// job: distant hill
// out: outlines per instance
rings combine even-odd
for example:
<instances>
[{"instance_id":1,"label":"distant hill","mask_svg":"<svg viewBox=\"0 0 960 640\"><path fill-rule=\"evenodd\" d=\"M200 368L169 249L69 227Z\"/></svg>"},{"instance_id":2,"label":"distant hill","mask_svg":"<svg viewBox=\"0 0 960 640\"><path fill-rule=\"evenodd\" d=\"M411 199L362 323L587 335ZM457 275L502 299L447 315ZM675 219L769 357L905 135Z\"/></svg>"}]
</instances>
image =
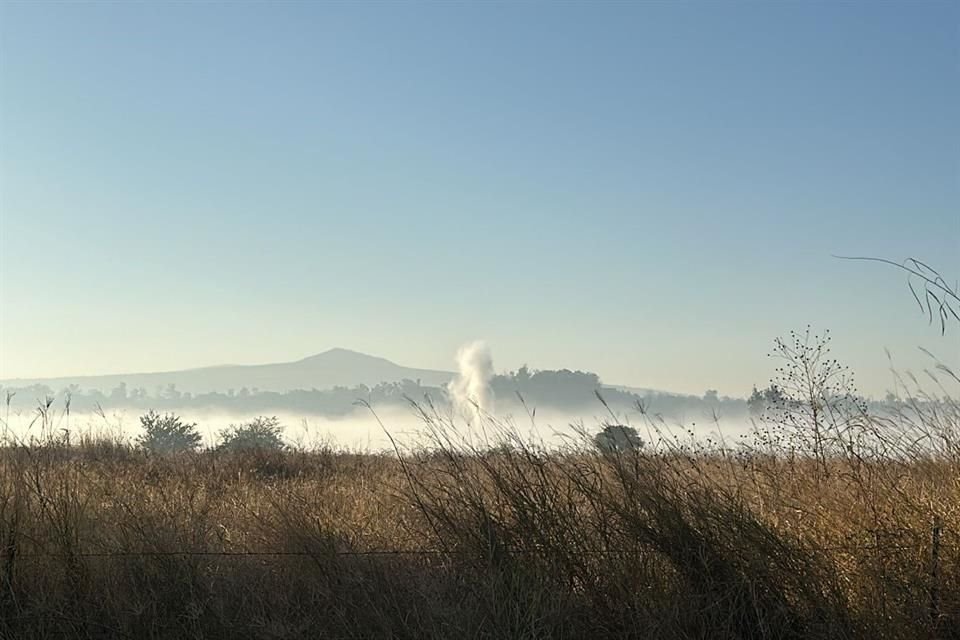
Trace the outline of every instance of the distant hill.
<instances>
[{"instance_id":1,"label":"distant hill","mask_svg":"<svg viewBox=\"0 0 960 640\"><path fill-rule=\"evenodd\" d=\"M381 382L397 382L405 379L420 380L423 385L434 386L445 384L453 378L453 372L403 367L386 359L340 348L336 348L294 362L257 365L227 365L167 372L119 374L39 379L18 379L0 380L3 386L18 388L41 384L57 390L76 384L83 389L97 389L106 392L125 382L128 389L141 387L150 392L173 383L180 392L201 393L242 389L283 392L301 389L328 389L339 386L350 387L362 384L372 387Z\"/></svg>"},{"instance_id":2,"label":"distant hill","mask_svg":"<svg viewBox=\"0 0 960 640\"><path fill-rule=\"evenodd\" d=\"M604 385L605 387L610 388L627 393L634 394L643 397L665 396L681 398L692 398L697 397L692 394L688 394L648 388L626 386L622 385Z\"/></svg>"}]
</instances>

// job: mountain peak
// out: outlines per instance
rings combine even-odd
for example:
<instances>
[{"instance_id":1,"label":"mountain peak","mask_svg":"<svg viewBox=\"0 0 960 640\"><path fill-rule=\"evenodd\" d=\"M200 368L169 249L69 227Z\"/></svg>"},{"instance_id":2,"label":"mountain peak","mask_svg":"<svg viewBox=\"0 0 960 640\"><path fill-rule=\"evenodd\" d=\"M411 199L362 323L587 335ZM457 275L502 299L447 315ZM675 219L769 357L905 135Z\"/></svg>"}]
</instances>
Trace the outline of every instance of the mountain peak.
<instances>
[{"instance_id":1,"label":"mountain peak","mask_svg":"<svg viewBox=\"0 0 960 640\"><path fill-rule=\"evenodd\" d=\"M373 361L394 364L387 359L340 347L335 347L325 351L306 357L297 362L338 361Z\"/></svg>"},{"instance_id":2,"label":"mountain peak","mask_svg":"<svg viewBox=\"0 0 960 640\"><path fill-rule=\"evenodd\" d=\"M25 380L16 380L18 386L41 383L57 388L76 383L87 389L97 388L107 392L122 382L131 388L141 387L148 389L175 384L179 390L197 394L231 389L256 388L262 391L282 392L299 389L327 389L335 387L353 387L360 384L374 386L380 383L398 382L405 379L422 380L423 384L434 386L447 383L453 376L452 372L404 367L386 359L338 347L292 362L250 365L226 365L177 371ZM6 385L12 381L1 381Z\"/></svg>"}]
</instances>

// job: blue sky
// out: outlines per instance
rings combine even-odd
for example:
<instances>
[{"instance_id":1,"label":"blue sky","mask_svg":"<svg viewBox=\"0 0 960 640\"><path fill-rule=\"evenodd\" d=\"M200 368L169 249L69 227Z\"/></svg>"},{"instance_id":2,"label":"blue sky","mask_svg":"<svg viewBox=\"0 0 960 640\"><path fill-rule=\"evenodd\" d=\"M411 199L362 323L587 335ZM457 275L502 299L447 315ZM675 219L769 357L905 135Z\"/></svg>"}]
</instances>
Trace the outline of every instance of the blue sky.
<instances>
[{"instance_id":1,"label":"blue sky","mask_svg":"<svg viewBox=\"0 0 960 640\"><path fill-rule=\"evenodd\" d=\"M774 364L764 357L773 338L799 327L831 328L839 355L856 369L864 390L877 395L890 386L885 346L902 370L926 367L921 345L955 366L960 358L959 331L942 338L917 310L899 273L876 265L836 261L831 254L924 258L954 279L960 276L960 12L958 3L707 3L511 4L314 3L240 4L2 4L0 23L0 378L171 369L228 362L249 363L294 359L340 345L414 366L449 368L457 345L479 336L490 342L497 367L594 369L605 381L701 393L707 387L740 396L768 379Z\"/></svg>"}]
</instances>

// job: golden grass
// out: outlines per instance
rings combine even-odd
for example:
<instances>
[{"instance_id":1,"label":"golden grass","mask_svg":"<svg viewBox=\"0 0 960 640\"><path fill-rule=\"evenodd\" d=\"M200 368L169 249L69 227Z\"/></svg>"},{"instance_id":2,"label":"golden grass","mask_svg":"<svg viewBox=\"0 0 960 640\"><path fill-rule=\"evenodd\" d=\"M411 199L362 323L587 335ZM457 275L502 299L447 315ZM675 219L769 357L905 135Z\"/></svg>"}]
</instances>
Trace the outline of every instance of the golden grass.
<instances>
[{"instance_id":1,"label":"golden grass","mask_svg":"<svg viewBox=\"0 0 960 640\"><path fill-rule=\"evenodd\" d=\"M731 450L679 446L605 455L585 448L549 451L523 443L504 431L495 450L478 450L442 425L433 424L434 448L394 456L316 451L213 451L151 457L122 443L88 441L73 447L55 441L0 449L0 636L7 638L88 637L195 638L951 638L960 626L960 459L941 450L852 447L821 460L790 449L755 446Z\"/></svg>"}]
</instances>

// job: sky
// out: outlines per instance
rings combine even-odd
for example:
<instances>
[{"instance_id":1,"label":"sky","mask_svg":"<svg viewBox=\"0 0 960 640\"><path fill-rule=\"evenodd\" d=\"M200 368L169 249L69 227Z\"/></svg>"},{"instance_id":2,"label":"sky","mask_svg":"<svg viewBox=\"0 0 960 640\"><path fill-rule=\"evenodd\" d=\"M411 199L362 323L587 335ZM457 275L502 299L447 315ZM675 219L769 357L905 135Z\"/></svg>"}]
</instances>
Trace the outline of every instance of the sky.
<instances>
[{"instance_id":1,"label":"sky","mask_svg":"<svg viewBox=\"0 0 960 640\"><path fill-rule=\"evenodd\" d=\"M293 360L334 347L355 349L416 367L451 369L458 345L482 337L492 349L496 370L566 368L596 371L605 382L699 393L708 388L739 397L768 381L776 364L766 357L774 338L797 328L830 329L837 355L855 370L863 392L878 396L893 385L885 348L899 371L919 371L931 364L923 346L951 366L960 365L960 325L942 335L918 309L900 272L879 264L838 261L832 254L924 259L954 282L960 275L960 6L957 2L813 3L18 3L0 3L0 378L81 375Z\"/></svg>"}]
</instances>

